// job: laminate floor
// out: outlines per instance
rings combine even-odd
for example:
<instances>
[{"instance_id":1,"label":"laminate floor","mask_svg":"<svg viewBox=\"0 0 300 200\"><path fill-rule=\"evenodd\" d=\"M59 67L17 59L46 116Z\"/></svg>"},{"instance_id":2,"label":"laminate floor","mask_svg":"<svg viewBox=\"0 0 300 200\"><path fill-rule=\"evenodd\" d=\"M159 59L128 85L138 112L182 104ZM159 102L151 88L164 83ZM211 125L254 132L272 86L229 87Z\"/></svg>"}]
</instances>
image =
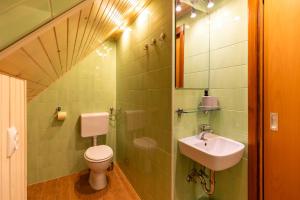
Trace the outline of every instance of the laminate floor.
<instances>
[{"instance_id":1,"label":"laminate floor","mask_svg":"<svg viewBox=\"0 0 300 200\"><path fill-rule=\"evenodd\" d=\"M28 186L28 196L27 200L141 200L137 194L132 187L118 166L115 165L114 169L107 173L108 177L108 185L105 189L98 191L93 190L89 185L88 180L88 173L79 173L49 181Z\"/></svg>"}]
</instances>

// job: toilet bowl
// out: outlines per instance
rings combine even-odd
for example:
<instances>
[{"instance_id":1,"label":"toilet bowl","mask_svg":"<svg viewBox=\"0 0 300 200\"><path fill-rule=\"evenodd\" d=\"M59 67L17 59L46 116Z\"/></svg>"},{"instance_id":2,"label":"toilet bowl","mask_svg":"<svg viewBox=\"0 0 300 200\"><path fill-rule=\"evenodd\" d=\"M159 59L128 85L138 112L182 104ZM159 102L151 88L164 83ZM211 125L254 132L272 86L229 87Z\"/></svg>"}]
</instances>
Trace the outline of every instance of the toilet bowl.
<instances>
[{"instance_id":1,"label":"toilet bowl","mask_svg":"<svg viewBox=\"0 0 300 200\"><path fill-rule=\"evenodd\" d=\"M105 145L97 145L97 136L103 135L102 136L106 135L109 131L109 113L105 112L98 113L85 113L81 114L81 136L85 138L88 137L93 137L93 146L87 149L84 154L84 157L90 170L89 183L92 188L96 190L100 190L106 187L107 183L106 172L108 168L112 163L113 154L113 150L109 146Z\"/></svg>"},{"instance_id":2,"label":"toilet bowl","mask_svg":"<svg viewBox=\"0 0 300 200\"><path fill-rule=\"evenodd\" d=\"M109 146L105 145L97 145L99 146L94 146L87 149L84 154L84 157L90 170L89 181L90 186L95 190L100 190L106 187L107 185L107 180L106 173L107 169L111 166L113 157L113 151Z\"/></svg>"}]
</instances>

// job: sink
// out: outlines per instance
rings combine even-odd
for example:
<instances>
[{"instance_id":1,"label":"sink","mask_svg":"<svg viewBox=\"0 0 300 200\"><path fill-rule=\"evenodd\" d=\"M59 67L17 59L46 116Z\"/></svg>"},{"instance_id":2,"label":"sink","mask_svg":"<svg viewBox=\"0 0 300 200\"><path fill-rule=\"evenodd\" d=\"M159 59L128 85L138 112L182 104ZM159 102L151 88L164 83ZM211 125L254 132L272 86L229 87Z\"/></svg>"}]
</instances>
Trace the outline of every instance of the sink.
<instances>
[{"instance_id":1,"label":"sink","mask_svg":"<svg viewBox=\"0 0 300 200\"><path fill-rule=\"evenodd\" d=\"M204 166L210 169L215 171L219 171L227 169L237 164L241 160L244 151L245 145L239 142L223 137L214 134L208 133L205 136L205 141L200 139L198 136L193 136L179 139L179 148L181 153L186 156Z\"/></svg>"}]
</instances>

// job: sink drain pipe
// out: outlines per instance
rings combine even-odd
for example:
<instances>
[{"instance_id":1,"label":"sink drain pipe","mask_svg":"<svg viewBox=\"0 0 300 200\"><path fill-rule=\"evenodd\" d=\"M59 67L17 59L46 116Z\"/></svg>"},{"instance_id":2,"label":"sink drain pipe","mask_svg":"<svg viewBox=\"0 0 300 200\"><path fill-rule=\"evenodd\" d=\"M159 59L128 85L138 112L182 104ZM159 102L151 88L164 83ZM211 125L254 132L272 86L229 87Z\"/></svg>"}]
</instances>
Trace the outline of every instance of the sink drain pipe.
<instances>
[{"instance_id":1,"label":"sink drain pipe","mask_svg":"<svg viewBox=\"0 0 300 200\"><path fill-rule=\"evenodd\" d=\"M199 171L194 168L187 176L187 179L186 177L187 182L192 182L197 183L197 179L199 179L202 187L206 194L211 195L214 193L215 189L215 171L211 170L208 171L210 171L209 176L205 173L205 167L204 167L199 170ZM208 182L207 184L207 179L209 179Z\"/></svg>"},{"instance_id":2,"label":"sink drain pipe","mask_svg":"<svg viewBox=\"0 0 300 200\"><path fill-rule=\"evenodd\" d=\"M209 182L209 186L210 184L209 188L207 185L208 185L205 178L201 176L198 177L200 180L201 185L203 189L208 195L212 195L214 193L215 187L215 171L211 170L210 169Z\"/></svg>"}]
</instances>

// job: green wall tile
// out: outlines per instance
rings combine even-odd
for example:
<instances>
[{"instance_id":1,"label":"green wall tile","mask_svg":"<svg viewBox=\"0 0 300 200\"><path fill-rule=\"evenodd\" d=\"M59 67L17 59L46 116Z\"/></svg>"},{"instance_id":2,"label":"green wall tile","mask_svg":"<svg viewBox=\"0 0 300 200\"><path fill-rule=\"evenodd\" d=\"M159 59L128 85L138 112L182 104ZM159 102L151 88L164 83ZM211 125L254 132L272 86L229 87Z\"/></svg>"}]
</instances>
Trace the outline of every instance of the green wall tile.
<instances>
[{"instance_id":1,"label":"green wall tile","mask_svg":"<svg viewBox=\"0 0 300 200\"><path fill-rule=\"evenodd\" d=\"M171 153L172 138L171 131L172 127L171 118L172 107L171 103L172 99L171 91L172 79L172 58L171 37L172 23L171 19L172 13L172 1L165 1L153 0L146 9L146 10L130 27L132 32L124 32L117 43L117 108L120 109L117 124L117 159L123 171L126 175L135 189L143 200L171 199ZM144 44L149 42L153 38L159 38L160 33L165 31L168 39L162 42L158 41L156 46L151 46L148 51L144 51Z\"/></svg>"},{"instance_id":2,"label":"green wall tile","mask_svg":"<svg viewBox=\"0 0 300 200\"><path fill-rule=\"evenodd\" d=\"M0 4L2 9L0 11L0 49L1 49L7 46L35 29L40 25L44 23L50 19L51 13L49 5L47 0L26 0L24 1L12 1L8 4L7 2L3 2L6 6L2 6L2 0Z\"/></svg>"},{"instance_id":3,"label":"green wall tile","mask_svg":"<svg viewBox=\"0 0 300 200\"><path fill-rule=\"evenodd\" d=\"M0 50L7 47L16 41L30 33L49 21L55 17L70 9L77 4L84 0L1 0L0 5ZM51 3L52 6L50 6L50 1Z\"/></svg>"},{"instance_id":4,"label":"green wall tile","mask_svg":"<svg viewBox=\"0 0 300 200\"><path fill-rule=\"evenodd\" d=\"M182 200L202 200L206 199L227 200L247 200L247 163L248 123L248 88L247 45L248 42L245 33L247 33L247 16L244 12L247 8L247 0L226 0L211 13L211 18L210 42L211 46L210 53L210 60L209 91L210 95L218 97L219 99L221 110L207 114L186 114L179 118L174 114L174 148L173 153L174 157L175 179L175 199ZM189 171L194 167L198 168L200 166L179 153L177 139L198 134L197 126L203 123L209 123L215 133L241 142L247 146L243 157L240 163L232 168L220 172L216 172L216 186L214 195L209 198L204 192L199 183L195 184L186 182L185 178ZM179 90L175 89L173 97L174 102L173 113L177 108L196 109L201 101L203 90ZM242 16L239 24L230 24L230 19L222 21L222 27L219 20L226 19L225 12Z\"/></svg>"},{"instance_id":5,"label":"green wall tile","mask_svg":"<svg viewBox=\"0 0 300 200\"><path fill-rule=\"evenodd\" d=\"M83 155L85 150L91 146L91 138L82 138L80 134L80 114L86 112L108 112L110 107L116 107L115 103L116 93L116 56L115 43L111 42L105 44L113 49L107 57L99 57L96 52L93 52L58 80L51 85L43 92L28 103L28 183L31 184L44 181L71 174L87 168ZM102 144L105 143L104 137L107 137L106 141L116 152L115 145L115 126L112 121L108 135L98 137ZM67 111L67 117L65 121L61 122L55 119L55 110L57 106L62 106L63 110ZM100 80L99 77L107 77Z\"/></svg>"}]
</instances>

